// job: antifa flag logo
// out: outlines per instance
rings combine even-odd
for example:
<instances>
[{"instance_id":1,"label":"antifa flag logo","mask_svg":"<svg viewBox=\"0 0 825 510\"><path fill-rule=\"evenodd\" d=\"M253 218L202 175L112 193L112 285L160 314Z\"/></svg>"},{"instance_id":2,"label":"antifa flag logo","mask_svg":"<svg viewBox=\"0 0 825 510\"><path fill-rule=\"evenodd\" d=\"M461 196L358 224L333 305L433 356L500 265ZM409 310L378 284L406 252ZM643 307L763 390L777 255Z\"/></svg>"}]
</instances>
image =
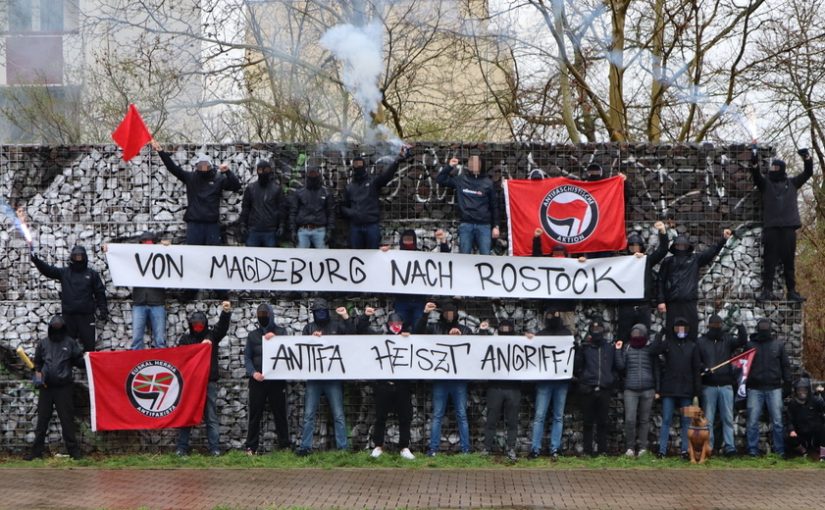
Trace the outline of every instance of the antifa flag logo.
<instances>
[{"instance_id":1,"label":"antifa flag logo","mask_svg":"<svg viewBox=\"0 0 825 510\"><path fill-rule=\"evenodd\" d=\"M582 188L574 185L565 185L552 189L542 200L540 210L540 224L547 235L559 244L570 245L581 243L594 233L598 224L599 214L598 206L595 199L589 192Z\"/></svg>"},{"instance_id":2,"label":"antifa flag logo","mask_svg":"<svg viewBox=\"0 0 825 510\"><path fill-rule=\"evenodd\" d=\"M132 369L127 378L126 389L131 403L137 411L149 417L161 418L169 415L178 407L183 387L183 380L177 368L169 362L158 360L149 360L140 363Z\"/></svg>"}]
</instances>

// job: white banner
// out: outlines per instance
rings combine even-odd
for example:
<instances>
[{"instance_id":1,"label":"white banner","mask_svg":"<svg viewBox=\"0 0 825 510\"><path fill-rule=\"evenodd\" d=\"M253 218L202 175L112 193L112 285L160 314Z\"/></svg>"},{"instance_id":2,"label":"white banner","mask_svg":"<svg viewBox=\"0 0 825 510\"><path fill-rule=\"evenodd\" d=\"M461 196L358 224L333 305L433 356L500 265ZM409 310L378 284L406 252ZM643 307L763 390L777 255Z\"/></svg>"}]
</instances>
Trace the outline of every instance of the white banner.
<instances>
[{"instance_id":1,"label":"white banner","mask_svg":"<svg viewBox=\"0 0 825 510\"><path fill-rule=\"evenodd\" d=\"M571 378L573 367L573 336L545 336L528 339L523 336L485 336L413 335L405 337L400 335L342 335L338 336L276 336L263 342L263 374L266 379L301 380L443 379L468 380L562 380Z\"/></svg>"},{"instance_id":2,"label":"white banner","mask_svg":"<svg viewBox=\"0 0 825 510\"><path fill-rule=\"evenodd\" d=\"M642 299L644 292L645 259L628 256L593 259L582 262L569 258L487 256L398 250L335 250L207 246L118 244L110 244L106 255L112 280L116 286L209 289L329 292L347 292L519 298L590 299Z\"/></svg>"}]
</instances>

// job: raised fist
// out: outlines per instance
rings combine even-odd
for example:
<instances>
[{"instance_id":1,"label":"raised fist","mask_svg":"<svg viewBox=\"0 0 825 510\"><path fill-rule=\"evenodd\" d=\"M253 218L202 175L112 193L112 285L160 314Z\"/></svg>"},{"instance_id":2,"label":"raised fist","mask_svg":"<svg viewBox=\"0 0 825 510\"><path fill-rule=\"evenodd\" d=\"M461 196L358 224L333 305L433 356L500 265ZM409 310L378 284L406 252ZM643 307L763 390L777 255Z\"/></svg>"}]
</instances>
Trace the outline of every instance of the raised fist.
<instances>
[{"instance_id":1,"label":"raised fist","mask_svg":"<svg viewBox=\"0 0 825 510\"><path fill-rule=\"evenodd\" d=\"M542 234L543 230L540 228L536 228L534 232L534 237L540 237Z\"/></svg>"},{"instance_id":2,"label":"raised fist","mask_svg":"<svg viewBox=\"0 0 825 510\"><path fill-rule=\"evenodd\" d=\"M228 164L226 163L222 163L219 167L219 171L222 173L224 173L228 172L230 168Z\"/></svg>"},{"instance_id":3,"label":"raised fist","mask_svg":"<svg viewBox=\"0 0 825 510\"><path fill-rule=\"evenodd\" d=\"M231 305L230 301L223 301L221 305L224 312L229 312L231 309Z\"/></svg>"},{"instance_id":4,"label":"raised fist","mask_svg":"<svg viewBox=\"0 0 825 510\"><path fill-rule=\"evenodd\" d=\"M366 307L364 311L364 314L369 317L373 316L375 313L375 309L372 307Z\"/></svg>"},{"instance_id":5,"label":"raised fist","mask_svg":"<svg viewBox=\"0 0 825 510\"><path fill-rule=\"evenodd\" d=\"M662 221L659 221L655 222L654 227L657 231L661 233L665 233L666 229L665 225Z\"/></svg>"},{"instance_id":6,"label":"raised fist","mask_svg":"<svg viewBox=\"0 0 825 510\"><path fill-rule=\"evenodd\" d=\"M723 236L726 240L731 238L733 234L731 229L724 229L723 232Z\"/></svg>"},{"instance_id":7,"label":"raised fist","mask_svg":"<svg viewBox=\"0 0 825 510\"><path fill-rule=\"evenodd\" d=\"M336 309L335 311L337 315L338 315L343 319L345 320L349 318L348 310L344 307L342 306L337 308Z\"/></svg>"},{"instance_id":8,"label":"raised fist","mask_svg":"<svg viewBox=\"0 0 825 510\"><path fill-rule=\"evenodd\" d=\"M454 157L449 160L449 166L454 167L458 165L459 163L459 159Z\"/></svg>"},{"instance_id":9,"label":"raised fist","mask_svg":"<svg viewBox=\"0 0 825 510\"><path fill-rule=\"evenodd\" d=\"M433 302L427 302L425 305L424 309L424 313L430 313L436 309L436 304Z\"/></svg>"}]
</instances>

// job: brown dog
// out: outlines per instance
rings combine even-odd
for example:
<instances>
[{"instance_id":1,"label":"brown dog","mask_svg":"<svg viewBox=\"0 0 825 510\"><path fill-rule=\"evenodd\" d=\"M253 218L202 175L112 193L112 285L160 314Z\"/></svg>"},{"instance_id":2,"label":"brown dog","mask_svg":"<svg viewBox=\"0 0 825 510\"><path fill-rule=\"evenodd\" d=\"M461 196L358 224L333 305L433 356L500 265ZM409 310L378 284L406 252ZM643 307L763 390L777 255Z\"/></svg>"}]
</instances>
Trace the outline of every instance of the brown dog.
<instances>
[{"instance_id":1,"label":"brown dog","mask_svg":"<svg viewBox=\"0 0 825 510\"><path fill-rule=\"evenodd\" d=\"M712 449L710 443L710 434L709 425L702 409L697 406L686 406L681 409L682 415L691 418L691 422L688 430L689 448L688 450L691 463L695 464L697 463L702 464L710 457Z\"/></svg>"}]
</instances>

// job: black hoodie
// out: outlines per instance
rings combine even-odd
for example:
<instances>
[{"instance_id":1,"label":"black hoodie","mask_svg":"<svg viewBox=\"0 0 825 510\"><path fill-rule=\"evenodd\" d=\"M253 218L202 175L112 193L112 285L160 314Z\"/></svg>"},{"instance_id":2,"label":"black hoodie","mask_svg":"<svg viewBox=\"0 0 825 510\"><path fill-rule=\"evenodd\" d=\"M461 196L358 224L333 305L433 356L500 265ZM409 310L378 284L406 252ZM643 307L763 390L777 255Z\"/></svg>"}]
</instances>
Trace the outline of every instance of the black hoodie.
<instances>
[{"instance_id":1,"label":"black hoodie","mask_svg":"<svg viewBox=\"0 0 825 510\"><path fill-rule=\"evenodd\" d=\"M379 195L380 189L387 185L397 172L400 162L400 158L395 158L382 173L376 176L367 175L360 179L356 177L347 186L344 193L341 206L341 214L353 224L360 225L378 223L380 219L380 209Z\"/></svg>"},{"instance_id":2,"label":"black hoodie","mask_svg":"<svg viewBox=\"0 0 825 510\"><path fill-rule=\"evenodd\" d=\"M249 184L244 191L240 216L240 223L246 230L261 232L275 231L281 229L287 216L287 203L281 186L275 174L269 174L269 180L265 185L261 184L260 178L255 182Z\"/></svg>"},{"instance_id":3,"label":"black hoodie","mask_svg":"<svg viewBox=\"0 0 825 510\"><path fill-rule=\"evenodd\" d=\"M664 259L660 265L658 284L657 303L696 301L698 296L699 272L700 268L710 264L725 245L726 240L722 239L699 254L694 253L694 246L683 236L676 236L669 250L673 255ZM676 243L686 242L689 246L686 252L682 253L676 250Z\"/></svg>"},{"instance_id":4,"label":"black hoodie","mask_svg":"<svg viewBox=\"0 0 825 510\"><path fill-rule=\"evenodd\" d=\"M737 325L738 333L736 337L722 331L719 338L712 338L710 330L698 338L697 342L702 370L709 369L731 358L734 351L745 345L747 341L747 333L743 325ZM709 372L702 376L702 384L706 386L724 386L733 385L736 381L732 364L728 364L712 372ZM717 318L719 323L722 319L715 315L709 322L713 322Z\"/></svg>"},{"instance_id":5,"label":"black hoodie","mask_svg":"<svg viewBox=\"0 0 825 510\"><path fill-rule=\"evenodd\" d=\"M231 314L230 312L222 311L217 325L213 328L209 327L206 314L202 312L196 312L191 315L188 321L189 327L189 331L181 336L178 342L178 346L197 344L208 338L212 341L211 350L211 360L209 382L217 381L219 377L219 371L218 358L219 350L218 345L227 333ZM193 322L203 322L206 328L200 333L195 332L192 328Z\"/></svg>"},{"instance_id":6,"label":"black hoodie","mask_svg":"<svg viewBox=\"0 0 825 510\"><path fill-rule=\"evenodd\" d=\"M690 335L684 339L677 338L673 332L669 331L663 341L663 331L657 335L657 340L652 349L652 353L664 355L664 363L661 368L660 385L659 393L664 397L670 397L689 398L700 395L701 389L701 364L699 356L699 350L695 342L690 340ZM687 321L683 318L678 318L674 321L674 325L688 325Z\"/></svg>"},{"instance_id":7,"label":"black hoodie","mask_svg":"<svg viewBox=\"0 0 825 510\"><path fill-rule=\"evenodd\" d=\"M790 363L782 341L771 334L766 338L754 332L749 343L745 347L745 351L756 347L756 351L747 381L747 387L763 391L779 389L790 385L791 377ZM767 320L763 319L758 322Z\"/></svg>"},{"instance_id":8,"label":"black hoodie","mask_svg":"<svg viewBox=\"0 0 825 510\"><path fill-rule=\"evenodd\" d=\"M75 340L67 335L64 319L60 316L54 316L49 323L47 337L40 340L36 348L34 362L35 370L42 373L44 384L50 388L61 387L72 383L72 366L84 367L83 351ZM63 324L59 330L54 327L59 324Z\"/></svg>"},{"instance_id":9,"label":"black hoodie","mask_svg":"<svg viewBox=\"0 0 825 510\"><path fill-rule=\"evenodd\" d=\"M457 176L450 175L453 167L445 165L437 175L436 180L438 184L455 189L456 203L460 216L460 222L465 223L498 226L500 217L497 195L493 182L487 175L481 172L475 175L468 170Z\"/></svg>"},{"instance_id":10,"label":"black hoodie","mask_svg":"<svg viewBox=\"0 0 825 510\"><path fill-rule=\"evenodd\" d=\"M250 377L256 372L262 372L263 355L262 351L264 334L271 332L278 336L288 336L287 330L275 323L274 312L270 304L262 304L257 309L256 316L257 321L257 314L267 313L270 321L264 326L259 323L259 327L248 333L247 340L244 349L244 364L247 376Z\"/></svg>"},{"instance_id":11,"label":"black hoodie","mask_svg":"<svg viewBox=\"0 0 825 510\"><path fill-rule=\"evenodd\" d=\"M241 183L235 174L230 170L224 173L217 172L213 167L208 172L190 171L185 171L172 160L170 153L159 151L161 159L168 170L186 186L187 206L183 221L199 223L219 223L220 201L224 190L238 192L241 188Z\"/></svg>"},{"instance_id":12,"label":"black hoodie","mask_svg":"<svg viewBox=\"0 0 825 510\"><path fill-rule=\"evenodd\" d=\"M72 264L71 259L68 267L59 267L53 266L43 261L32 252L31 260L42 275L61 281L61 313L66 314L81 314L85 315L94 314L96 309L104 316L108 313L107 302L105 292L105 287L98 273L94 270L88 267L88 259L85 248L78 246L72 248L72 252L82 253L85 261L79 265Z\"/></svg>"},{"instance_id":13,"label":"black hoodie","mask_svg":"<svg viewBox=\"0 0 825 510\"><path fill-rule=\"evenodd\" d=\"M783 162L781 171L784 178L777 181L765 178L761 173L758 166L752 164L750 168L754 182L762 195L763 215L763 227L777 227L798 229L801 225L797 196L799 189L813 176L813 159L805 159L803 173L789 179L785 175Z\"/></svg>"}]
</instances>

